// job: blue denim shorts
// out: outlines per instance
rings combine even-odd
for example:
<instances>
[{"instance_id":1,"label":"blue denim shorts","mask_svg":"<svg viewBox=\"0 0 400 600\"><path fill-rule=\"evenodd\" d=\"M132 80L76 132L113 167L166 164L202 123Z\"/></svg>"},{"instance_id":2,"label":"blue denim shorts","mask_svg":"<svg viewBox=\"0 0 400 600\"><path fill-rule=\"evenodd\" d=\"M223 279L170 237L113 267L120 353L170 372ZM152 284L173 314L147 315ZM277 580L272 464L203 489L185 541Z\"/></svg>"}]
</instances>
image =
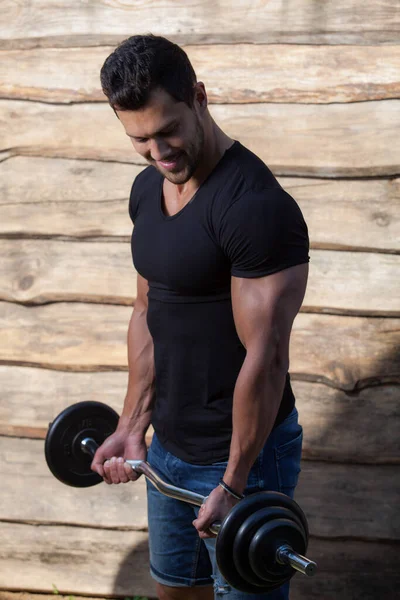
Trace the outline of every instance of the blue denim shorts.
<instances>
[{"instance_id":1,"label":"blue denim shorts","mask_svg":"<svg viewBox=\"0 0 400 600\"><path fill-rule=\"evenodd\" d=\"M230 587L219 572L215 557L215 538L201 541L192 523L199 509L181 501L169 498L162 494L147 480L150 562L151 575L156 581L167 586L177 587L214 585L215 598L227 600L263 599L268 600L288 600L289 583L268 594L246 594ZM302 444L302 428L298 421L298 409L294 408L290 415L272 431L265 446L252 467L245 492L246 495L264 490L276 490L293 497L299 474ZM148 461L164 480L176 486L207 496L218 484L225 471L227 462L219 462L211 465L201 466L187 463L165 451L154 434L148 456Z\"/></svg>"}]
</instances>

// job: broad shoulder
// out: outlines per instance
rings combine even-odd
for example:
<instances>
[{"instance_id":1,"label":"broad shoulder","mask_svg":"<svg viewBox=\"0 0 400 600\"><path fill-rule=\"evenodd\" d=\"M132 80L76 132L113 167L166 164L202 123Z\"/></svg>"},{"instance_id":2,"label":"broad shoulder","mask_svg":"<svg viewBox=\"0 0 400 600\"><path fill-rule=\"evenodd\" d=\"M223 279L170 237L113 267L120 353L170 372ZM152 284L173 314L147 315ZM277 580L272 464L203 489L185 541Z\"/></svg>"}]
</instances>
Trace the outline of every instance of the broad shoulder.
<instances>
[{"instance_id":1,"label":"broad shoulder","mask_svg":"<svg viewBox=\"0 0 400 600\"><path fill-rule=\"evenodd\" d=\"M269 195L274 196L274 190L282 190L281 186L267 165L260 160L255 154L238 142L237 142L226 152L222 167L219 172L218 193L215 199L214 213L216 218L222 218L229 207L243 197L249 198L256 197L261 194L265 197Z\"/></svg>"}]
</instances>

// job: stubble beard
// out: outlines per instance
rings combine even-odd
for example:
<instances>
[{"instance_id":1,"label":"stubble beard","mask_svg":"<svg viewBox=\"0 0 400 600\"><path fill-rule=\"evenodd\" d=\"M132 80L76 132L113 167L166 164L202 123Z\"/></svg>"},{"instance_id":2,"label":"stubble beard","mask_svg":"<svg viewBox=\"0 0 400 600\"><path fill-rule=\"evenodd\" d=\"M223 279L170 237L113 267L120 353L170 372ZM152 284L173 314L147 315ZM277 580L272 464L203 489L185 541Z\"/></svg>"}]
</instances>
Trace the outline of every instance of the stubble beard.
<instances>
[{"instance_id":1,"label":"stubble beard","mask_svg":"<svg viewBox=\"0 0 400 600\"><path fill-rule=\"evenodd\" d=\"M203 158L204 144L204 132L199 120L197 118L194 141L190 144L188 148L178 160L185 160L185 165L179 172L174 173L162 170L157 167L161 174L172 183L176 185L180 185L185 183L190 180L200 164Z\"/></svg>"}]
</instances>

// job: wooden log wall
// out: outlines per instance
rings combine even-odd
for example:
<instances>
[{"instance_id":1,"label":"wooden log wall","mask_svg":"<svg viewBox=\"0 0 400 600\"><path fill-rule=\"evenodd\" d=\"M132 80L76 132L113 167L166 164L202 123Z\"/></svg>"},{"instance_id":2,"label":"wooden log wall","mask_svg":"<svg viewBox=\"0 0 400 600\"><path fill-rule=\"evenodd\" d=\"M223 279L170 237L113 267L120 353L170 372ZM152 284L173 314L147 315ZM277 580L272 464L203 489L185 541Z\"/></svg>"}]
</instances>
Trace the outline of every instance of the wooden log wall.
<instances>
[{"instance_id":1,"label":"wooden log wall","mask_svg":"<svg viewBox=\"0 0 400 600\"><path fill-rule=\"evenodd\" d=\"M399 350L400 310L399 269L400 235L399 205L400 191L400 8L397 0L254 1L134 2L70 0L66 6L46 0L30 2L4 0L0 14L0 274L0 477L0 590L51 593L55 588L63 593L102 596L154 595L154 586L148 574L147 530L144 481L114 488L101 485L84 491L65 487L51 476L44 462L43 441L48 424L66 405L93 398L121 409L127 381L126 332L136 292L136 279L130 256L127 199L133 179L143 167L102 94L99 83L99 67L117 43L135 33L154 32L182 44L208 90L213 117L231 135L259 154L299 203L309 226L311 241L310 281L302 310L295 322L291 347L291 373L304 433L304 456L297 498L308 516L311 534L309 553L320 564L317 578L295 577L291 599L394 600L400 583L396 557L400 535L399 508Z\"/></svg>"}]
</instances>

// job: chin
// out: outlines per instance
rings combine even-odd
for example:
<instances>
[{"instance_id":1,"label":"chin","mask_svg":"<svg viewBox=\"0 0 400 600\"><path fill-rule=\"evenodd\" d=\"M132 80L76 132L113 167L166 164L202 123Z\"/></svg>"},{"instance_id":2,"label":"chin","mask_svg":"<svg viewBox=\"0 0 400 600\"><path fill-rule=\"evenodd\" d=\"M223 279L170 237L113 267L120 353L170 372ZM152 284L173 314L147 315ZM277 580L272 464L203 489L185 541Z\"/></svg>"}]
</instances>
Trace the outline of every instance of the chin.
<instances>
[{"instance_id":1,"label":"chin","mask_svg":"<svg viewBox=\"0 0 400 600\"><path fill-rule=\"evenodd\" d=\"M172 183L179 185L184 184L193 176L193 171L187 167L175 172L159 169L159 172L168 180Z\"/></svg>"},{"instance_id":2,"label":"chin","mask_svg":"<svg viewBox=\"0 0 400 600\"><path fill-rule=\"evenodd\" d=\"M178 185L185 184L190 179L190 175L184 172L173 173L169 172L163 172L164 177L170 181L170 182L175 184Z\"/></svg>"}]
</instances>

